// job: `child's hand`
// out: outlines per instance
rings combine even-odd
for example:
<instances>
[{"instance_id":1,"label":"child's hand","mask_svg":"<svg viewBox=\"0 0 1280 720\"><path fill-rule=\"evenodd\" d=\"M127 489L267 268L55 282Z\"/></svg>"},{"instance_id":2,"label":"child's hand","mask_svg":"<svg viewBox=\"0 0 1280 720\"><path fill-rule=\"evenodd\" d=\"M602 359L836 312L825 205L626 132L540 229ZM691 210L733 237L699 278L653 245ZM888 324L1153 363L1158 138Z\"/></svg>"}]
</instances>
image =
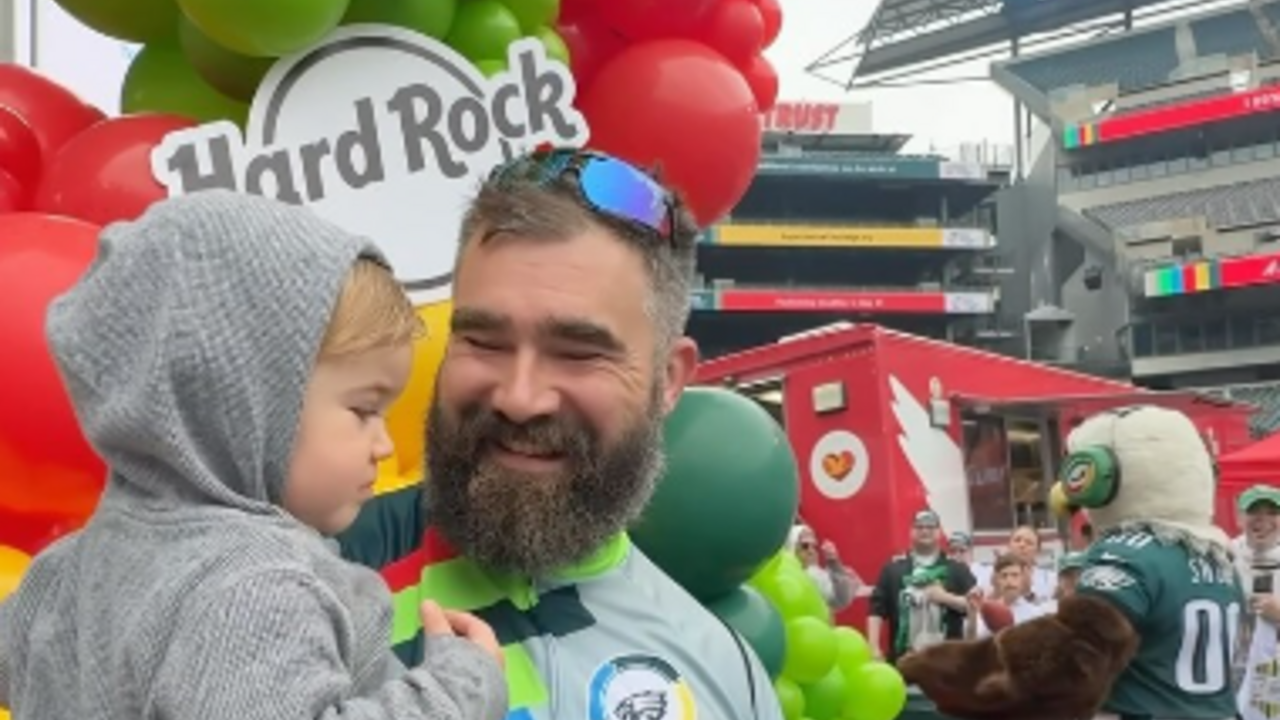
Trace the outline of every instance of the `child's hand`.
<instances>
[{"instance_id":1,"label":"child's hand","mask_svg":"<svg viewBox=\"0 0 1280 720\"><path fill-rule=\"evenodd\" d=\"M478 645L501 666L505 667L504 656L495 634L491 627L481 619L469 613L442 609L436 602L426 601L420 605L420 616L425 635L457 636L468 640Z\"/></svg>"}]
</instances>

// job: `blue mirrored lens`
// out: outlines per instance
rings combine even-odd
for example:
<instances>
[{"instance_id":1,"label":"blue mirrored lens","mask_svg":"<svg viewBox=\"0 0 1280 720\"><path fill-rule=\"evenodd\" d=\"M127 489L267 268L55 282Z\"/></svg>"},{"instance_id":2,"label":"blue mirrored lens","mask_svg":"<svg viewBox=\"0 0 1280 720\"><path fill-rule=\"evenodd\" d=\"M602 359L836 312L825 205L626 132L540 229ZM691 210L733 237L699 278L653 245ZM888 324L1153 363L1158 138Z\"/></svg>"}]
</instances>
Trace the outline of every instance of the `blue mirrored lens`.
<instances>
[{"instance_id":1,"label":"blue mirrored lens","mask_svg":"<svg viewBox=\"0 0 1280 720\"><path fill-rule=\"evenodd\" d=\"M660 233L667 232L668 207L665 191L647 175L625 163L612 158L591 158L580 171L579 183L584 197L600 211L609 214L640 223Z\"/></svg>"}]
</instances>

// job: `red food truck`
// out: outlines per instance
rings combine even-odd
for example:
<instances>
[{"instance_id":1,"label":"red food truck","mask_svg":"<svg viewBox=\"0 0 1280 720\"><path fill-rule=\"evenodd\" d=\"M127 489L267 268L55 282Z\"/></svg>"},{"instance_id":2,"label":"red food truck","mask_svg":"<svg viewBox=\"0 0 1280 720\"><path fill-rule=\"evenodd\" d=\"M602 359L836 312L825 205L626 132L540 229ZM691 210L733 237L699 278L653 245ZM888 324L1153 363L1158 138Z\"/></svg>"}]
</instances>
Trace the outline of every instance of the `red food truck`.
<instances>
[{"instance_id":1,"label":"red food truck","mask_svg":"<svg viewBox=\"0 0 1280 720\"><path fill-rule=\"evenodd\" d=\"M796 454L802 479L801 516L821 537L835 542L844 561L863 578L873 581L885 561L908 547L911 517L926 506L939 514L945 532L970 532L979 557L1006 542L1013 527L1026 524L1040 528L1049 562L1062 548L1066 533L1048 509L1047 494L1055 478L1065 436L1082 419L1104 409L1143 402L1177 408L1193 418L1214 453L1228 453L1249 444L1249 406L1187 392L1151 392L1132 385L902 333L872 324L807 334L706 362L699 370L698 383L729 386L759 401L783 424ZM857 601L839 620L862 627L867 604Z\"/></svg>"}]
</instances>

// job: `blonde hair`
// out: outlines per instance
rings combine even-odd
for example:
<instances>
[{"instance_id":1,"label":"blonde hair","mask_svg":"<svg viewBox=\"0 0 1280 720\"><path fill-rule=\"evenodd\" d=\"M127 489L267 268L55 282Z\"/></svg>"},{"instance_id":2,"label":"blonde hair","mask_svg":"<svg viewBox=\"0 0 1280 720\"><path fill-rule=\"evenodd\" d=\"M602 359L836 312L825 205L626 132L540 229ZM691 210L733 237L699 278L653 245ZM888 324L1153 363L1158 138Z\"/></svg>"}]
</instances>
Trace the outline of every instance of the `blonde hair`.
<instances>
[{"instance_id":1,"label":"blonde hair","mask_svg":"<svg viewBox=\"0 0 1280 720\"><path fill-rule=\"evenodd\" d=\"M389 269L377 262L367 259L359 259L347 275L321 345L320 356L326 358L345 356L382 348L411 344L425 334L426 329L400 284Z\"/></svg>"}]
</instances>

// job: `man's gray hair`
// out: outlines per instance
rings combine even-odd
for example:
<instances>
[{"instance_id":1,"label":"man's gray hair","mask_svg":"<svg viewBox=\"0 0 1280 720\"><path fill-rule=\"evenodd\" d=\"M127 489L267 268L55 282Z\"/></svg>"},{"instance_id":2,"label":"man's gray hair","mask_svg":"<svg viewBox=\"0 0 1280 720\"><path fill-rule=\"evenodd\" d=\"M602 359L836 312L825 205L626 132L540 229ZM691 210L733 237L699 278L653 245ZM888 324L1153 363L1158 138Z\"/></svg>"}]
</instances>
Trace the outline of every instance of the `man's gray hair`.
<instances>
[{"instance_id":1,"label":"man's gray hair","mask_svg":"<svg viewBox=\"0 0 1280 720\"><path fill-rule=\"evenodd\" d=\"M512 178L485 181L467 211L461 226L459 263L467 242L483 242L499 233L529 240L546 239L566 239L593 226L602 227L640 253L645 262L652 294L646 305L655 323L660 346L667 347L684 334L689 315L696 260L696 245L699 227L677 196L673 200L671 237L664 237L651 228L598 211L585 200L571 172L564 176L548 180Z\"/></svg>"}]
</instances>

